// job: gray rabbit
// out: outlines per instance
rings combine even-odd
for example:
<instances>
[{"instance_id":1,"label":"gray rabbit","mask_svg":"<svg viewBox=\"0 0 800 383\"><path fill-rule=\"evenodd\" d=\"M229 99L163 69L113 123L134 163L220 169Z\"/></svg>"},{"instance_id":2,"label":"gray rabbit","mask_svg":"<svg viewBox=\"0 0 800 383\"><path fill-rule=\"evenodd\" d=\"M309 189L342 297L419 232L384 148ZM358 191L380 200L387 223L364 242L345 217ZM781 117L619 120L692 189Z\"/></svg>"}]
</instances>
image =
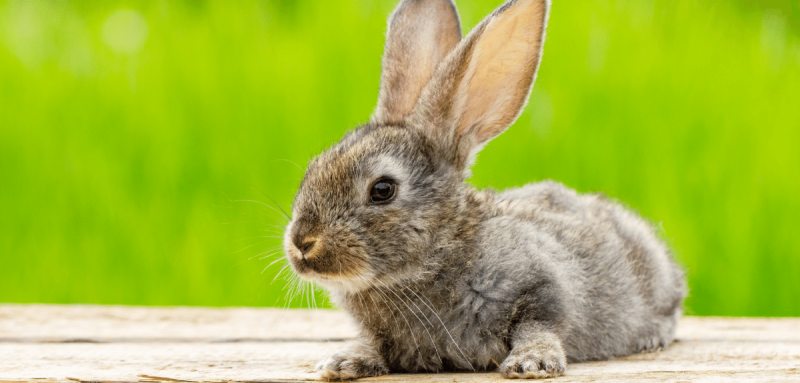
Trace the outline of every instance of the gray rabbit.
<instances>
[{"instance_id":1,"label":"gray rabbit","mask_svg":"<svg viewBox=\"0 0 800 383\"><path fill-rule=\"evenodd\" d=\"M600 195L580 195L558 183L546 181L503 192L476 190L464 182L480 149L514 122L527 101L540 62L549 10L548 0L509 0L484 20L462 40L459 18L452 0L402 0L389 19L378 104L371 121L347 134L340 142L311 161L294 202L284 241L286 256L297 274L326 286L334 303L348 311L360 327L360 339L317 365L322 377L331 380L375 376L395 372L477 371L496 368L507 378L544 378L564 374L568 361L597 360L665 347L672 342L686 292L684 274L647 221Z\"/></svg>"}]
</instances>

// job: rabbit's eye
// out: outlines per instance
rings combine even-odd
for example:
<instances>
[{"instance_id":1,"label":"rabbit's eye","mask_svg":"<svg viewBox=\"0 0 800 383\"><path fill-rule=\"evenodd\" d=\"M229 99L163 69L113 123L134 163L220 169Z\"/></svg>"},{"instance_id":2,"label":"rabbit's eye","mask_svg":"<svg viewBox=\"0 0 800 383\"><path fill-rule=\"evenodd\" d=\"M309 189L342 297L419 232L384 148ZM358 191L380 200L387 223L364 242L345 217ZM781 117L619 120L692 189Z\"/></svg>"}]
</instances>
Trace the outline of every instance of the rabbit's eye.
<instances>
[{"instance_id":1,"label":"rabbit's eye","mask_svg":"<svg viewBox=\"0 0 800 383\"><path fill-rule=\"evenodd\" d=\"M372 187L370 191L370 204L382 204L389 203L395 197L396 191L396 182L391 179L381 179L375 183Z\"/></svg>"}]
</instances>

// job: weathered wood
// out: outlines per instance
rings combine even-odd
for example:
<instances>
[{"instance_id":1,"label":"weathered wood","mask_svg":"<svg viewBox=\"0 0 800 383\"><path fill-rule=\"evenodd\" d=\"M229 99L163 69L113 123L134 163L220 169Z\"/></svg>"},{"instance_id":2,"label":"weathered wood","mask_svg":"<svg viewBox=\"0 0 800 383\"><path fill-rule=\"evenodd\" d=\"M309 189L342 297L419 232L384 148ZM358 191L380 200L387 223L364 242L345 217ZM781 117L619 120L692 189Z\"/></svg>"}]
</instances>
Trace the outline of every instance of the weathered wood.
<instances>
[{"instance_id":1,"label":"weathered wood","mask_svg":"<svg viewBox=\"0 0 800 383\"><path fill-rule=\"evenodd\" d=\"M0 305L0 341L6 342L17 341L25 342L90 340L95 342L148 341L159 341L194 342L243 340L262 341L287 340L340 340L353 337L355 333L354 327L344 312L332 310L299 310L232 308L193 308L185 307L153 308L117 306L71 305Z\"/></svg>"},{"instance_id":2,"label":"weathered wood","mask_svg":"<svg viewBox=\"0 0 800 383\"><path fill-rule=\"evenodd\" d=\"M0 305L0 383L29 381L48 382L99 381L105 382L234 381L284 381L317 379L312 365L354 335L354 327L343 312L261 309L151 308L88 306ZM678 341L665 351L631 356L610 361L570 364L567 375L556 380L565 382L610 381L800 381L800 319L712 318L685 317L679 326ZM500 381L499 375L494 373L462 374L396 374L369 380L380 381Z\"/></svg>"}]
</instances>

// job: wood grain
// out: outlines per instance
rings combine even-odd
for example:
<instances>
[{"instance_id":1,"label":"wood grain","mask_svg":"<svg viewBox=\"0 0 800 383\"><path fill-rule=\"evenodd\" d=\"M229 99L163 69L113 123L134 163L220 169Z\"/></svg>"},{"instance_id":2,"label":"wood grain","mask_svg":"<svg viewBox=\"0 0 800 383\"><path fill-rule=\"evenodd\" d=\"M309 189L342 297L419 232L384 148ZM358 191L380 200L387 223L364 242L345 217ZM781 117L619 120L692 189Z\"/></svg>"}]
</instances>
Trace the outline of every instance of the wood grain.
<instances>
[{"instance_id":1,"label":"wood grain","mask_svg":"<svg viewBox=\"0 0 800 383\"><path fill-rule=\"evenodd\" d=\"M19 382L67 382L84 381L107 382L217 382L237 381L260 382L317 380L313 367L317 361L355 335L355 327L344 313L337 311L316 311L236 308L220 309L196 308L154 308L98 306L0 305L0 383ZM660 381L800 382L800 319L722 318L684 317L679 327L678 341L664 351L630 356L609 361L571 364L566 375L554 380L563 382ZM459 381L479 382L502 381L497 373L460 373L456 374L396 374L362 381Z\"/></svg>"}]
</instances>

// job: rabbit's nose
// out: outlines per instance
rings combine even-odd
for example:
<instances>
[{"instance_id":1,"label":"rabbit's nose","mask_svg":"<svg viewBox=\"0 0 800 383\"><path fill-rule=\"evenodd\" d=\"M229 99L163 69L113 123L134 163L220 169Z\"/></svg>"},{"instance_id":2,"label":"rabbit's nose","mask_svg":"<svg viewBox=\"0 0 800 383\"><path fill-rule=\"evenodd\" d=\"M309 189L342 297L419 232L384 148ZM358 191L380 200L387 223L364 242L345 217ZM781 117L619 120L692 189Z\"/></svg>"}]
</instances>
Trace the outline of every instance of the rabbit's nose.
<instances>
[{"instance_id":1,"label":"rabbit's nose","mask_svg":"<svg viewBox=\"0 0 800 383\"><path fill-rule=\"evenodd\" d=\"M317 240L313 239L305 238L307 239L303 239L300 243L296 242L295 241L295 245L301 253L304 259L305 259L307 254L312 250Z\"/></svg>"}]
</instances>

